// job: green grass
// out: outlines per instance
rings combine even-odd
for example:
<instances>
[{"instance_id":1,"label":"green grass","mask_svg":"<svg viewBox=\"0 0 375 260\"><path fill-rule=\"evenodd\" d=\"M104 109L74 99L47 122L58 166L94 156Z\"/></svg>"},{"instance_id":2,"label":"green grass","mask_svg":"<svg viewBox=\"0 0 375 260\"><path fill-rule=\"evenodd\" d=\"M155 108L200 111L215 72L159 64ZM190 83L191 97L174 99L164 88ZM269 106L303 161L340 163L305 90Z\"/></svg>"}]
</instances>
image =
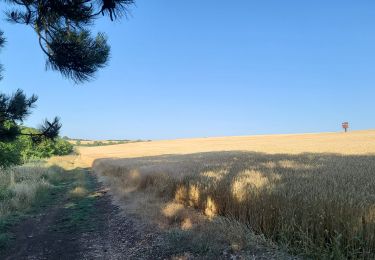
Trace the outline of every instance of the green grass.
<instances>
[{"instance_id":1,"label":"green grass","mask_svg":"<svg viewBox=\"0 0 375 260\"><path fill-rule=\"evenodd\" d=\"M10 231L12 227L16 225L21 221L26 218L35 216L42 212L47 210L70 196L69 192L76 187L82 185L89 186L88 176L87 172L82 169L78 169L67 171L59 167L53 166L48 167L38 163L34 163L28 165L15 167L4 170L0 170L0 250L3 250L10 245L14 237ZM92 202L90 198L86 199L72 198L79 209L78 213L73 215L71 223L77 223L91 213L88 209L92 208Z\"/></svg>"},{"instance_id":2,"label":"green grass","mask_svg":"<svg viewBox=\"0 0 375 260\"><path fill-rule=\"evenodd\" d=\"M71 187L69 194L69 201L65 205L65 212L64 216L58 224L51 228L55 231L59 231L63 232L70 231L90 231L95 228L96 222L88 221L95 213L95 209L94 205L97 199L93 194L93 192L95 189L95 182L92 177L87 174L82 178L77 181L75 181ZM71 191L77 190L75 189L79 188L85 191L83 194L77 194Z\"/></svg>"},{"instance_id":3,"label":"green grass","mask_svg":"<svg viewBox=\"0 0 375 260\"><path fill-rule=\"evenodd\" d=\"M58 224L50 228L54 231L60 232L73 231L92 231L95 227L95 223L87 221L93 213L95 214L94 209L94 205L97 198L91 197L87 197L85 198L79 199L75 202L66 204L66 209L67 211L64 217L60 220Z\"/></svg>"}]
</instances>

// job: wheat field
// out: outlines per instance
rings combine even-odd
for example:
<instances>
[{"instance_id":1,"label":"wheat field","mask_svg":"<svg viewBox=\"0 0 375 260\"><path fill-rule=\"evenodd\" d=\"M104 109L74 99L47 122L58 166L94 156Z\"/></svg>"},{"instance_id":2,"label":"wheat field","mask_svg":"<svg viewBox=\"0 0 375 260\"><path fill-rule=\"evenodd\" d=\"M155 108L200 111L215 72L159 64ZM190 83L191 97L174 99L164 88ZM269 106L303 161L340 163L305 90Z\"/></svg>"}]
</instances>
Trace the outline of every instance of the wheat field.
<instances>
[{"instance_id":1,"label":"wheat field","mask_svg":"<svg viewBox=\"0 0 375 260\"><path fill-rule=\"evenodd\" d=\"M370 154L375 153L375 130L368 130L364 131L355 131L347 133L324 133L312 134L278 135L219 137L206 138L186 139L168 140L123 144L111 146L97 147L80 147L79 151L83 160L90 166L94 160L100 158L132 158L170 154L188 154L200 152L225 151L246 151L261 152L273 154L277 153L290 154L295 154L308 152L315 153L327 153L350 154L354 155L359 154Z\"/></svg>"},{"instance_id":2,"label":"wheat field","mask_svg":"<svg viewBox=\"0 0 375 260\"><path fill-rule=\"evenodd\" d=\"M213 220L217 216L229 217L244 224L256 233L261 234L295 254L316 258L339 259L347 258L356 259L373 259L375 255L375 130L346 133L333 133L210 138L173 140L100 147L85 147L80 149L81 160L88 164L93 164L93 168L98 175L105 179L115 193L128 197L133 193L152 194L166 202L178 203L186 207L195 209ZM167 214L167 208L160 208L160 212ZM181 219L181 224L186 223L187 219Z\"/></svg>"}]
</instances>

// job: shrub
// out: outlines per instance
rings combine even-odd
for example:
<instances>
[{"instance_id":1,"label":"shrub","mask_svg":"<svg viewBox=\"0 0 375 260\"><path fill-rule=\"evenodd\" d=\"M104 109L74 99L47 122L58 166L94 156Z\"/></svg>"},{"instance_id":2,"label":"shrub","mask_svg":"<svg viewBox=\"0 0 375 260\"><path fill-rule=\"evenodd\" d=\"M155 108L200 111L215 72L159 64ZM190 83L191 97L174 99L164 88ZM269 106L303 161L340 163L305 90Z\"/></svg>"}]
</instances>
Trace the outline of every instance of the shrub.
<instances>
[{"instance_id":1,"label":"shrub","mask_svg":"<svg viewBox=\"0 0 375 260\"><path fill-rule=\"evenodd\" d=\"M51 140L47 139L42 141L43 142L37 143L33 142L29 136L23 136L18 139L18 142L20 142L22 159L24 163L25 162L31 159L35 159L48 158L52 156L56 155L60 156L69 154L73 152L73 145L67 141L59 138L55 140Z\"/></svg>"},{"instance_id":2,"label":"shrub","mask_svg":"<svg viewBox=\"0 0 375 260\"><path fill-rule=\"evenodd\" d=\"M0 142L0 166L5 167L7 167L11 165L16 165L21 163L22 161L21 148L19 143L18 142L14 142L8 143Z\"/></svg>"},{"instance_id":3,"label":"shrub","mask_svg":"<svg viewBox=\"0 0 375 260\"><path fill-rule=\"evenodd\" d=\"M64 139L58 138L55 140L46 139L38 143L33 142L30 136L22 135L12 142L0 142L0 167L8 167L12 165L17 165L28 161L34 159L38 159L47 158L56 155L60 156L69 154L73 152L73 145ZM37 130L29 128L24 128L22 133L32 133Z\"/></svg>"}]
</instances>

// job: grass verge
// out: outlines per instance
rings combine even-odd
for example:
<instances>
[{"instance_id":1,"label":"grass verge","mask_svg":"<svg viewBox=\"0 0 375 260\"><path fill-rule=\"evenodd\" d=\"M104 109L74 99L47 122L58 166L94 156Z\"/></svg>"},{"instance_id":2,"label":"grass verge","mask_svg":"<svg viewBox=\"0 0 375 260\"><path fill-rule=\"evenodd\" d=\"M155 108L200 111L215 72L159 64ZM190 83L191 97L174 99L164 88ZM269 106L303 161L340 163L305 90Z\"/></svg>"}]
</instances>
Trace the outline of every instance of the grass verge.
<instances>
[{"instance_id":1,"label":"grass verge","mask_svg":"<svg viewBox=\"0 0 375 260\"><path fill-rule=\"evenodd\" d=\"M57 166L48 166L43 163L36 163L20 166L0 170L0 251L4 250L11 245L13 239L12 228L25 218L35 216L60 203L68 197L77 199L81 194L83 189L86 189L88 181L87 172L81 169L67 170ZM84 201L79 203L83 209L87 203ZM78 187L84 187L81 191Z\"/></svg>"}]
</instances>

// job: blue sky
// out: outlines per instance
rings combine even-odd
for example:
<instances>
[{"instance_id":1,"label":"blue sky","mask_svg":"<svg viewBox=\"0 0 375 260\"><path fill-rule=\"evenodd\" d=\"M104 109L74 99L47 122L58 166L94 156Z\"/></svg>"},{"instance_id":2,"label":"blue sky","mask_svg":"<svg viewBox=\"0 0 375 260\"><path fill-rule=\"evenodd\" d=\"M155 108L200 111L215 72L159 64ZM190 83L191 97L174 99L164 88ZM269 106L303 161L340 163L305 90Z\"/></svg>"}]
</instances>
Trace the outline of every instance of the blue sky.
<instances>
[{"instance_id":1,"label":"blue sky","mask_svg":"<svg viewBox=\"0 0 375 260\"><path fill-rule=\"evenodd\" d=\"M375 128L375 1L320 0L308 1L276 0L248 1L196 0L186 1L164 0L152 1L138 0L129 19L113 23L100 19L94 30L107 32L112 49L110 65L99 72L95 81L80 85L75 85L54 71L45 71L45 59L38 46L36 36L30 28L1 22L0 27L6 34L8 42L0 56L0 61L5 67L5 79L0 82L0 90L9 93L19 88L39 96L38 107L25 123L34 127L46 117L60 116L63 123L62 135L78 138L102 139L117 138L171 139L175 138L280 133L340 131L341 122L349 121L353 129Z\"/></svg>"}]
</instances>

